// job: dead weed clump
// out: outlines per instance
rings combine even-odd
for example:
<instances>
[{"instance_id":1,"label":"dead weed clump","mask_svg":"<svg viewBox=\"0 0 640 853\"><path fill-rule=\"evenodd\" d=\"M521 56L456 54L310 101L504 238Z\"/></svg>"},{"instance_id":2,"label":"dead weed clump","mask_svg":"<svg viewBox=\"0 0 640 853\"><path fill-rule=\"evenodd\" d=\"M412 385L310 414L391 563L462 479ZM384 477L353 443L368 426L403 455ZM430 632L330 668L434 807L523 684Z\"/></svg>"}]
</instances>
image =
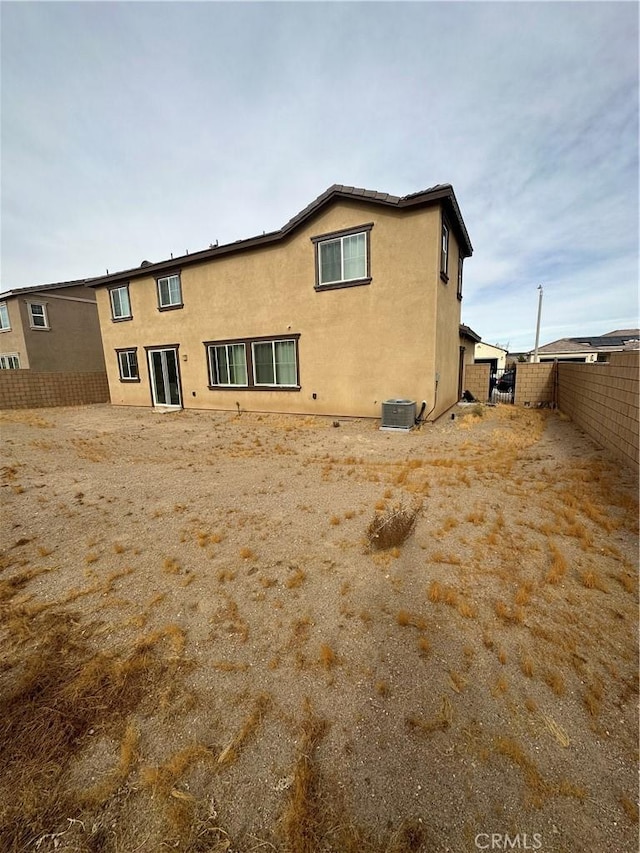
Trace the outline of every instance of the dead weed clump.
<instances>
[{"instance_id":1,"label":"dead weed clump","mask_svg":"<svg viewBox=\"0 0 640 853\"><path fill-rule=\"evenodd\" d=\"M130 720L132 714L152 708L162 681L175 680L180 670L180 661L175 657L167 658L164 647L165 633L160 631L154 642L135 644L124 653L99 651L91 643L92 626L82 625L76 614L49 609L29 618L17 607L4 607L5 654L10 677L0 684L0 740L4 746L0 753L0 849L12 853L25 850L38 838L65 824L69 814L77 814L79 809L93 809L96 821L103 805L125 781L137 762L137 732ZM97 731L102 737L115 736L120 743L120 757L116 766L90 789L78 788L72 773L75 762L94 742Z\"/></svg>"},{"instance_id":2,"label":"dead weed clump","mask_svg":"<svg viewBox=\"0 0 640 853\"><path fill-rule=\"evenodd\" d=\"M327 733L328 723L315 715L307 700L305 717L302 724L297 758L294 770L290 797L282 816L282 831L291 853L314 853L319 844L323 812L319 797L320 792L319 775L314 754Z\"/></svg>"},{"instance_id":3,"label":"dead weed clump","mask_svg":"<svg viewBox=\"0 0 640 853\"><path fill-rule=\"evenodd\" d=\"M416 523L417 517L422 507L422 503L417 503L410 507L406 507L401 503L375 514L366 531L367 540L373 550L388 550L402 545L408 538L412 532Z\"/></svg>"}]
</instances>

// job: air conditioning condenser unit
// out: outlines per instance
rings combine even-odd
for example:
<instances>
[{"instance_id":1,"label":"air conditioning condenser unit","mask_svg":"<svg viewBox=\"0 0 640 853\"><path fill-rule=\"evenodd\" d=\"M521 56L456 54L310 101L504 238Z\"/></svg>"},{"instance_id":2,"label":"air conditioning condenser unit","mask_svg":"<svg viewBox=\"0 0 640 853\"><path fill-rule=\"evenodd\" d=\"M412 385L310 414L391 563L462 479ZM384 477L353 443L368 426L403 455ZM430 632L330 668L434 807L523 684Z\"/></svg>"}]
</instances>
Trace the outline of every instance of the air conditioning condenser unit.
<instances>
[{"instance_id":1,"label":"air conditioning condenser unit","mask_svg":"<svg viewBox=\"0 0 640 853\"><path fill-rule=\"evenodd\" d=\"M407 431L413 428L415 424L416 414L416 402L406 399L390 399L382 402L382 408L381 429L386 430L402 430Z\"/></svg>"}]
</instances>

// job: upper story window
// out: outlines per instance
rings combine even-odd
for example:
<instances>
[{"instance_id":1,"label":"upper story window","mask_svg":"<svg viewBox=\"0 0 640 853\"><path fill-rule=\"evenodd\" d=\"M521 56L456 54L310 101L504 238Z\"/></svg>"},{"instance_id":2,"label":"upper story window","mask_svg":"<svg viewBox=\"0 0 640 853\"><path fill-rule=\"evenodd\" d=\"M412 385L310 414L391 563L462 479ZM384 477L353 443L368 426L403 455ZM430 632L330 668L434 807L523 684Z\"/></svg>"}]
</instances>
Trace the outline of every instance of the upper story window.
<instances>
[{"instance_id":1,"label":"upper story window","mask_svg":"<svg viewBox=\"0 0 640 853\"><path fill-rule=\"evenodd\" d=\"M112 318L114 321L132 319L129 294L129 285L124 285L109 289Z\"/></svg>"},{"instance_id":2,"label":"upper story window","mask_svg":"<svg viewBox=\"0 0 640 853\"><path fill-rule=\"evenodd\" d=\"M369 283L371 279L370 272L370 233L373 223L355 228L311 238L315 246L316 260L316 289L349 286Z\"/></svg>"},{"instance_id":3,"label":"upper story window","mask_svg":"<svg viewBox=\"0 0 640 853\"><path fill-rule=\"evenodd\" d=\"M9 317L7 302L2 302L0 305L0 331L6 331L11 329Z\"/></svg>"},{"instance_id":4,"label":"upper story window","mask_svg":"<svg viewBox=\"0 0 640 853\"><path fill-rule=\"evenodd\" d=\"M458 299L462 299L462 293L463 271L463 259L462 255L459 255L458 262L457 288L457 295Z\"/></svg>"},{"instance_id":5,"label":"upper story window","mask_svg":"<svg viewBox=\"0 0 640 853\"><path fill-rule=\"evenodd\" d=\"M158 306L160 310L163 310L183 307L181 291L181 282L179 273L157 279L158 299Z\"/></svg>"},{"instance_id":6,"label":"upper story window","mask_svg":"<svg viewBox=\"0 0 640 853\"><path fill-rule=\"evenodd\" d=\"M28 306L30 325L32 329L49 329L47 314L46 305L42 303L36 303L28 302Z\"/></svg>"},{"instance_id":7,"label":"upper story window","mask_svg":"<svg viewBox=\"0 0 640 853\"><path fill-rule=\"evenodd\" d=\"M445 282L448 281L448 267L449 245L449 227L443 220L442 224L441 241L440 266L440 273L441 277Z\"/></svg>"},{"instance_id":8,"label":"upper story window","mask_svg":"<svg viewBox=\"0 0 640 853\"><path fill-rule=\"evenodd\" d=\"M119 377L121 381L139 381L139 377L137 357L137 348L117 350L118 363L119 369Z\"/></svg>"},{"instance_id":9,"label":"upper story window","mask_svg":"<svg viewBox=\"0 0 640 853\"><path fill-rule=\"evenodd\" d=\"M20 367L19 356L16 352L15 354L10 354L0 355L0 369L19 369Z\"/></svg>"}]
</instances>

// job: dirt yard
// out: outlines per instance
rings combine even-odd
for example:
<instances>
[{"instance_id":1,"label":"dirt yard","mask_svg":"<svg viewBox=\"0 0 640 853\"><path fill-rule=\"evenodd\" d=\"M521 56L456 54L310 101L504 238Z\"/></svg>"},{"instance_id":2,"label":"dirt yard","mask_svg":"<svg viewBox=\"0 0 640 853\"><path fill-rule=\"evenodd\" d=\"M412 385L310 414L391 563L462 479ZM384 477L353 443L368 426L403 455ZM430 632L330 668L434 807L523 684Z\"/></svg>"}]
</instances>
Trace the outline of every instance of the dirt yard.
<instances>
[{"instance_id":1,"label":"dirt yard","mask_svg":"<svg viewBox=\"0 0 640 853\"><path fill-rule=\"evenodd\" d=\"M202 412L165 413L101 406L0 413L2 444L2 560L0 564L0 851L71 851L82 853L267 853L460 853L511 848L569 853L637 851L638 675L638 481L557 413L505 407L469 407L410 434L383 432L371 421ZM415 526L406 540L380 551L371 524L415 512Z\"/></svg>"}]
</instances>

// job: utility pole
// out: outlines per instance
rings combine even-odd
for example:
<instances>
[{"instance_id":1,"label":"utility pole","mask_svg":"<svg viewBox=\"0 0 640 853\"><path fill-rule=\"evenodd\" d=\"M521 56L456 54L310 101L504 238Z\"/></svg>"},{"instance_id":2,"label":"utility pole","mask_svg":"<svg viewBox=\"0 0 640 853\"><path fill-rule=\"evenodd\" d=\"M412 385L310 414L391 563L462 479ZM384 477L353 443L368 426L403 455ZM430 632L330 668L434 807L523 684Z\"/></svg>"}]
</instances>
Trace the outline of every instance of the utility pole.
<instances>
[{"instance_id":1,"label":"utility pole","mask_svg":"<svg viewBox=\"0 0 640 853\"><path fill-rule=\"evenodd\" d=\"M541 309L542 305L543 289L542 285L539 285L538 288L539 294L538 307L537 322L534 353L533 362L537 364L539 360L538 356L539 338L541 318Z\"/></svg>"}]
</instances>

